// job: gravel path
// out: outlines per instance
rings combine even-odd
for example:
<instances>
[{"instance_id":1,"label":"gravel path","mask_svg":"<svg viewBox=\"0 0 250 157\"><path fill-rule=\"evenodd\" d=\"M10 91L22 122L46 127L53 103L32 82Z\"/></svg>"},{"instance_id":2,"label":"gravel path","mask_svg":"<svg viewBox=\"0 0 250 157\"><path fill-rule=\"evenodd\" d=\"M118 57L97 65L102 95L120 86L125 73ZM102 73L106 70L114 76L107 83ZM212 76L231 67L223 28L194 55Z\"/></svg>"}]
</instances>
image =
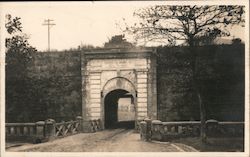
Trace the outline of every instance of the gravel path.
<instances>
[{"instance_id":1,"label":"gravel path","mask_svg":"<svg viewBox=\"0 0 250 157\"><path fill-rule=\"evenodd\" d=\"M100 132L92 133L85 133L74 135L48 142L39 144L26 144L21 146L8 148L6 151L11 151L40 152L169 152L192 151L196 151L195 149L187 147L183 145L166 142L145 142L140 140L140 135L132 130L120 129L116 129L112 130L105 130Z\"/></svg>"}]
</instances>

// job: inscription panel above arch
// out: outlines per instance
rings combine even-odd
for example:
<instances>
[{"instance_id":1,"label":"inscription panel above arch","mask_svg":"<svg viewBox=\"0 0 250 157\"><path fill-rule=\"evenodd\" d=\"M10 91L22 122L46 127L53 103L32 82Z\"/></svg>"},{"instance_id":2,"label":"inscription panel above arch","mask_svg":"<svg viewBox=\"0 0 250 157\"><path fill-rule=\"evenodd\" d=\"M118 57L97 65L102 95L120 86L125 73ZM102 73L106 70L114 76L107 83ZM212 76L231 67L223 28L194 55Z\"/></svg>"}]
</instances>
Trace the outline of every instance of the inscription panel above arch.
<instances>
[{"instance_id":1,"label":"inscription panel above arch","mask_svg":"<svg viewBox=\"0 0 250 157\"><path fill-rule=\"evenodd\" d=\"M121 70L136 69L140 69L149 68L150 60L145 58L132 58L130 59L96 59L88 61L87 66L87 71L91 71L102 70L100 71L107 70L117 70L117 69Z\"/></svg>"}]
</instances>

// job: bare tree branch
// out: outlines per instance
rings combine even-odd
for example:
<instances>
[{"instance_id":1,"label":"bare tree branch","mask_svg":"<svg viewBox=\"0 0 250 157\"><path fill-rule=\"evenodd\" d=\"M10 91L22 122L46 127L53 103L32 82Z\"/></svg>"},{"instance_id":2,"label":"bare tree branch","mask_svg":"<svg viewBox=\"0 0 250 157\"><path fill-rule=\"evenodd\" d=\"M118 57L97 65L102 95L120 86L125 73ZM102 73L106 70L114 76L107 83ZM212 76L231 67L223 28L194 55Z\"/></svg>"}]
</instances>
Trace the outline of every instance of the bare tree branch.
<instances>
[{"instance_id":1,"label":"bare tree branch","mask_svg":"<svg viewBox=\"0 0 250 157\"><path fill-rule=\"evenodd\" d=\"M143 34L147 34L147 37L153 39L157 33L163 35L168 40L180 40L186 39L186 42L190 45L196 45L196 40L203 37L201 36L206 36L212 32L211 30L215 29L217 32L217 36L222 36L229 35L229 34L224 26L237 24L244 23L244 6L221 6L217 5L209 6L199 6L195 5L191 6L176 6L158 5L154 6L140 9L134 12L134 16L140 17L141 21L135 25L131 27L128 26L126 31L132 33ZM141 36L142 35L137 35L137 37Z\"/></svg>"}]
</instances>

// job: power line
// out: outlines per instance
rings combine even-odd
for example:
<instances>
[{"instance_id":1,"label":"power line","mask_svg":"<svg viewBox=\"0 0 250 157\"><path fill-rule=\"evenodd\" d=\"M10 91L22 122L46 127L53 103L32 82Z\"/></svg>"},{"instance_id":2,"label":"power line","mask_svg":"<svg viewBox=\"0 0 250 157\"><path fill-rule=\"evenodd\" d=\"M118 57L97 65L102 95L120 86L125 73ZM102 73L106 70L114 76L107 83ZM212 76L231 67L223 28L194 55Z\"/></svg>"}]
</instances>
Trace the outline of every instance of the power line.
<instances>
[{"instance_id":1,"label":"power line","mask_svg":"<svg viewBox=\"0 0 250 157\"><path fill-rule=\"evenodd\" d=\"M50 53L50 29L53 25L57 25L55 23L51 23L51 22L55 21L51 19L47 19L43 21L45 22L41 25L46 25L48 28L48 50Z\"/></svg>"}]
</instances>

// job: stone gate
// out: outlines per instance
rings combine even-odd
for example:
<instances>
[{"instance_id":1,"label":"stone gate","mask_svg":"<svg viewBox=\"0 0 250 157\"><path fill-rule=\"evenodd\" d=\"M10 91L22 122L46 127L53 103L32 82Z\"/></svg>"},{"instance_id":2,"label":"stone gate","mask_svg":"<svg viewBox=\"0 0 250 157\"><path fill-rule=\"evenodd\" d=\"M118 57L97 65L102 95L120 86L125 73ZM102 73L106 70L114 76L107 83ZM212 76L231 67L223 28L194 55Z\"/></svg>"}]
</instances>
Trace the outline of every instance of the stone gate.
<instances>
[{"instance_id":1,"label":"stone gate","mask_svg":"<svg viewBox=\"0 0 250 157\"><path fill-rule=\"evenodd\" d=\"M137 127L138 121L142 120L146 117L150 117L157 120L157 101L156 78L156 59L152 51L110 51L108 52L86 52L81 56L82 92L82 111L84 120L91 120L100 119L101 121L102 128L105 128L105 114L109 114L108 111L105 111L105 106L104 102L107 95L109 93L116 90L121 90L126 91L127 95L131 95L133 98L133 102L135 106L135 122Z\"/></svg>"},{"instance_id":2,"label":"stone gate","mask_svg":"<svg viewBox=\"0 0 250 157\"><path fill-rule=\"evenodd\" d=\"M92 119L91 126L102 123L102 128L106 128L107 118L114 119L118 117L107 117L111 112L105 112L111 109L105 106L113 96L116 98L122 95L126 99L133 99L133 105L130 105L137 111L133 111L133 121L139 121L145 117L149 117L165 122L199 120L199 106L193 92L192 81L192 73L189 60L190 56L188 52L188 47L164 47L158 48L156 53L151 50L141 50L97 49L87 50L93 52L78 51L66 51L34 53L28 67L26 77L17 75L15 68L6 66L6 122L15 122L38 121L44 119L54 119L58 122L63 121L69 121L80 115L83 115L84 125ZM230 121L244 121L245 88L245 64L244 60L245 52L245 45L214 45L197 47L196 51L199 52L199 60L196 64L201 64L199 69L205 69L201 71L201 86L207 111L207 118ZM207 77L206 73L211 74L212 77ZM34 108L31 110L26 110L30 108Z\"/></svg>"}]
</instances>

